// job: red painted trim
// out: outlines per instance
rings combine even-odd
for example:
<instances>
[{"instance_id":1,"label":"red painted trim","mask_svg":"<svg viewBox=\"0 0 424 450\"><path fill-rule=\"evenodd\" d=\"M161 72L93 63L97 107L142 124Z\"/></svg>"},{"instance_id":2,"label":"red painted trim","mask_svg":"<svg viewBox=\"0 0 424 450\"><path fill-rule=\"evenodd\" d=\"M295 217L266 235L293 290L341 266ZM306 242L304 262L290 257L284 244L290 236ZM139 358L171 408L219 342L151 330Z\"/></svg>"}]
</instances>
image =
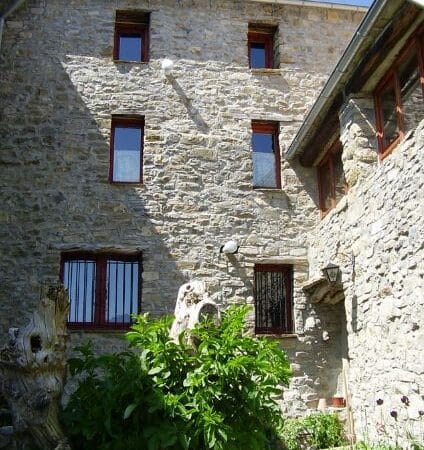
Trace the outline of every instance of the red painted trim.
<instances>
[{"instance_id":1,"label":"red painted trim","mask_svg":"<svg viewBox=\"0 0 424 450\"><path fill-rule=\"evenodd\" d=\"M251 68L251 45L255 43L259 43L264 44L265 50L265 68L273 68L273 50L274 36L275 30L274 32L271 28L269 32L265 31L261 32L257 31L248 31L248 50L249 64L249 68Z\"/></svg>"},{"instance_id":2,"label":"red painted trim","mask_svg":"<svg viewBox=\"0 0 424 450\"><path fill-rule=\"evenodd\" d=\"M145 122L144 117L140 116L112 116L111 126L110 145L110 157L109 174L108 178L110 183L117 184L143 184L143 168L144 146L144 128ZM115 128L119 126L119 127L134 128L138 128L141 130L140 151L140 160L139 181L124 182L126 181L117 181L113 179L114 155Z\"/></svg>"},{"instance_id":3,"label":"red painted trim","mask_svg":"<svg viewBox=\"0 0 424 450\"><path fill-rule=\"evenodd\" d=\"M405 132L402 108L401 99L401 93L399 75L399 68L403 61L414 51L417 57L420 81L424 99L424 25L422 25L406 43L399 53L391 67L381 79L373 93L374 99L375 114L377 133L379 159L381 160L391 153L403 139ZM380 98L383 92L392 82L395 93L396 103L395 105L397 125L399 130L399 136L387 145L385 145L384 132L384 121L381 102Z\"/></svg>"},{"instance_id":4,"label":"red painted trim","mask_svg":"<svg viewBox=\"0 0 424 450\"><path fill-rule=\"evenodd\" d=\"M321 213L321 219L325 217L331 209L335 208L337 203L336 194L335 172L334 163L334 156L342 152L342 145L339 139L337 138L318 165L317 170L318 191L319 195L319 202ZM324 185L325 180L322 175L322 171L326 168L324 167L328 165L327 169L329 173L330 184L329 189L330 206L326 208L325 202L323 185ZM344 182L344 191L347 192L347 186Z\"/></svg>"},{"instance_id":5,"label":"red painted trim","mask_svg":"<svg viewBox=\"0 0 424 450\"><path fill-rule=\"evenodd\" d=\"M286 298L285 310L281 313L285 315L286 328L280 327L259 327L255 325L255 334L288 334L294 332L293 319L292 315L293 307L293 266L285 264L255 264L254 269L255 274L258 272L277 272L285 274L284 275L285 298ZM255 308L257 303L256 290L256 275L255 278L254 288Z\"/></svg>"},{"instance_id":6,"label":"red painted trim","mask_svg":"<svg viewBox=\"0 0 424 450\"><path fill-rule=\"evenodd\" d=\"M139 251L133 254L126 254L110 252L106 253L98 253L86 251L70 251L61 254L60 281L64 283L64 263L68 261L81 260L92 261L96 263L96 290L94 308L94 322L68 322L69 329L98 330L113 330L130 329L131 323L110 323L106 322L106 303L107 291L106 293L107 263L110 260L132 262L138 262L139 267L138 274L138 296L137 301L138 309L137 313L141 311L142 274L142 255Z\"/></svg>"},{"instance_id":7,"label":"red painted trim","mask_svg":"<svg viewBox=\"0 0 424 450\"><path fill-rule=\"evenodd\" d=\"M281 161L279 141L279 122L252 121L252 133L269 134L273 134L273 149L275 157L275 164L276 188L268 188L260 186L253 186L254 189L281 189Z\"/></svg>"},{"instance_id":8,"label":"red painted trim","mask_svg":"<svg viewBox=\"0 0 424 450\"><path fill-rule=\"evenodd\" d=\"M139 35L142 40L143 45L141 49L141 53L139 59L134 61L130 61L122 60L128 62L149 62L149 38L148 25L143 23L126 23L116 22L115 25L114 40L113 59L116 61L121 61L120 56L120 38L121 34L132 34Z\"/></svg>"}]
</instances>

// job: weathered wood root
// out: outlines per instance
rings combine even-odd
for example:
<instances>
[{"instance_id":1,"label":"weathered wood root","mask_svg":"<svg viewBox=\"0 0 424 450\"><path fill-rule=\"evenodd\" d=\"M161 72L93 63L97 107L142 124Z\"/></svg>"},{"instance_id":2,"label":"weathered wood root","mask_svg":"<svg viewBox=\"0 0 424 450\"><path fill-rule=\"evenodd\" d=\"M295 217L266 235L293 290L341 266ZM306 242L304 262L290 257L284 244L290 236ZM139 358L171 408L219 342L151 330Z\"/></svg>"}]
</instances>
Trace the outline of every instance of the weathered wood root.
<instances>
[{"instance_id":1,"label":"weathered wood root","mask_svg":"<svg viewBox=\"0 0 424 450\"><path fill-rule=\"evenodd\" d=\"M67 336L66 321L68 310L68 299L66 291L62 285L56 285L43 290L38 308L33 312L28 325L22 328L10 328L9 333L9 342L0 352L0 391L7 403L11 414L15 440L19 441L19 436L29 435L34 445L43 450L64 450L70 448L60 424L58 416L66 371L66 357L65 353Z\"/></svg>"}]
</instances>

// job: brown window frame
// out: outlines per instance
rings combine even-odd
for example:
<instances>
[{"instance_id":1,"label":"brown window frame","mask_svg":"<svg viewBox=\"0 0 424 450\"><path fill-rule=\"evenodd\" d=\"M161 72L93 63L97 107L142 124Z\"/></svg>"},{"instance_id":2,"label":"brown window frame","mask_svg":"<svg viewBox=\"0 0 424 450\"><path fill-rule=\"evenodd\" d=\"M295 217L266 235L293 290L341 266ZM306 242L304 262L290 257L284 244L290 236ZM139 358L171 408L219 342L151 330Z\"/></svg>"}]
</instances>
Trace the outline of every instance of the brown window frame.
<instances>
[{"instance_id":1,"label":"brown window frame","mask_svg":"<svg viewBox=\"0 0 424 450\"><path fill-rule=\"evenodd\" d=\"M379 159L382 160L392 152L403 139L405 134L405 130L402 111L401 96L401 90L398 71L401 64L414 48L418 59L418 67L421 85L424 99L424 27L422 26L412 37L402 49L391 67L378 84L374 92L374 104L376 121L378 148ZM384 144L384 127L382 106L380 101L381 93L392 83L395 92L396 104L395 103L396 113L396 119L399 132L399 136L386 146Z\"/></svg>"},{"instance_id":2,"label":"brown window frame","mask_svg":"<svg viewBox=\"0 0 424 450\"><path fill-rule=\"evenodd\" d=\"M254 70L258 70L263 68L252 68L251 65L251 45L257 43L264 44L265 48L265 65L263 69L269 69L273 68L273 42L274 40L272 35L268 33L264 32L255 32L251 31L253 32L248 32L248 48L249 68Z\"/></svg>"},{"instance_id":3,"label":"brown window frame","mask_svg":"<svg viewBox=\"0 0 424 450\"><path fill-rule=\"evenodd\" d=\"M281 159L279 141L279 122L263 121L252 121L251 126L252 133L267 134L273 134L273 147L275 159L275 165L276 187L269 187L259 186L253 185L253 189L281 189ZM252 154L254 151L253 144L252 146Z\"/></svg>"},{"instance_id":4,"label":"brown window frame","mask_svg":"<svg viewBox=\"0 0 424 450\"><path fill-rule=\"evenodd\" d=\"M115 23L113 57L114 61L133 63L136 62L149 62L149 13L141 13L137 11L131 12L117 11L117 17ZM142 43L140 59L134 60L124 60L120 59L120 38L121 34L130 34L141 35ZM121 13L124 18L119 18Z\"/></svg>"},{"instance_id":5,"label":"brown window frame","mask_svg":"<svg viewBox=\"0 0 424 450\"><path fill-rule=\"evenodd\" d=\"M343 150L342 144L338 138L332 145L318 165L317 170L318 191L319 195L319 202L321 214L321 218L324 218L331 210L335 208L337 204L336 193L336 188L334 172L334 161L333 156L337 153ZM323 179L321 173L321 171L325 165L328 165L330 184L330 196L331 206L326 209L325 203L325 199L323 196ZM346 194L348 190L348 185L344 179L344 193Z\"/></svg>"},{"instance_id":6,"label":"brown window frame","mask_svg":"<svg viewBox=\"0 0 424 450\"><path fill-rule=\"evenodd\" d=\"M294 334L293 308L293 273L294 275L293 265L283 264L255 264L254 269L254 290L255 312L255 334ZM257 283L259 278L257 274L262 272L281 273L283 277L284 289L284 300L286 301L280 303L281 313L281 323L285 324L284 326L268 327L260 326L258 302L259 304Z\"/></svg>"},{"instance_id":7,"label":"brown window frame","mask_svg":"<svg viewBox=\"0 0 424 450\"><path fill-rule=\"evenodd\" d=\"M110 147L110 154L109 177L109 182L113 184L143 184L143 168L144 146L144 136L145 120L143 116L112 116L111 124ZM139 128L141 131L140 154L140 163L139 180L135 181L124 181L114 180L114 172L113 174L115 147L114 149L115 137L115 127L135 128Z\"/></svg>"},{"instance_id":8,"label":"brown window frame","mask_svg":"<svg viewBox=\"0 0 424 450\"><path fill-rule=\"evenodd\" d=\"M65 252L61 254L60 267L60 281L65 284L64 275L64 264L69 261L81 260L94 261L96 269L94 302L92 306L94 309L94 320L85 322L81 321L75 322L70 322L68 317L67 328L78 330L82 329L87 330L128 330L133 322L107 322L106 317L106 302L107 294L106 281L107 261L138 262L138 274L137 311L134 313L140 313L142 300L142 254L139 252L129 254L117 253L99 253L84 251L75 251L71 252Z\"/></svg>"}]
</instances>

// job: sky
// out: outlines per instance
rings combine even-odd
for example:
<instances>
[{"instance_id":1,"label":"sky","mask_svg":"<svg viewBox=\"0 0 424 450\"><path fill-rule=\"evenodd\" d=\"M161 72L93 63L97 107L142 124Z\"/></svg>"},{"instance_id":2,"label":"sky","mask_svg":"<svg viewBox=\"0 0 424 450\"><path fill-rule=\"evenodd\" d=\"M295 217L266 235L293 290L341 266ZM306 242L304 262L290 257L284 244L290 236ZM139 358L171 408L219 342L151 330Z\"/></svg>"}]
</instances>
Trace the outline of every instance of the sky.
<instances>
[{"instance_id":1,"label":"sky","mask_svg":"<svg viewBox=\"0 0 424 450\"><path fill-rule=\"evenodd\" d=\"M364 6L368 7L371 5L372 1L373 0L310 0L313 1L317 1L329 3L349 4L350 5Z\"/></svg>"}]
</instances>

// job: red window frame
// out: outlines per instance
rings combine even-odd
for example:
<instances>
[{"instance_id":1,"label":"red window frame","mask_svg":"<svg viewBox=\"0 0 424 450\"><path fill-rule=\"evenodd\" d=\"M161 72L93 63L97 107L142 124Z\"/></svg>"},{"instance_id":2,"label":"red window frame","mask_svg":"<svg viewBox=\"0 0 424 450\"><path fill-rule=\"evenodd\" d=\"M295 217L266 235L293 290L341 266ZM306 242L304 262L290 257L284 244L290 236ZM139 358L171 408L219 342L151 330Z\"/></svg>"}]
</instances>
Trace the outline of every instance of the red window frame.
<instances>
[{"instance_id":1,"label":"red window frame","mask_svg":"<svg viewBox=\"0 0 424 450\"><path fill-rule=\"evenodd\" d=\"M116 16L114 38L114 42L113 57L115 61L132 62L149 62L149 14L145 13L126 11L117 11ZM130 34L141 35L142 43L140 58L134 61L122 60L120 58L120 38L121 34Z\"/></svg>"},{"instance_id":2,"label":"red window frame","mask_svg":"<svg viewBox=\"0 0 424 450\"><path fill-rule=\"evenodd\" d=\"M381 160L391 153L404 137L405 130L402 111L401 94L401 89L398 72L401 64L411 51L415 50L418 60L418 66L422 90L424 99L424 27L421 27L401 50L395 62L377 86L374 92L374 100L376 120L379 159ZM397 138L387 145L384 144L384 126L382 105L380 99L382 94L389 85L393 86L396 98L395 100L396 118L399 134Z\"/></svg>"},{"instance_id":3,"label":"red window frame","mask_svg":"<svg viewBox=\"0 0 424 450\"><path fill-rule=\"evenodd\" d=\"M144 130L145 122L144 117L120 116L112 116L111 126L110 149L109 182L115 184L143 184L143 164L144 142ZM114 175L113 171L114 163L114 157L115 151L114 147L115 139L115 127L135 128L139 128L141 130L140 153L140 163L139 180L133 181L124 181L114 180Z\"/></svg>"},{"instance_id":4,"label":"red window frame","mask_svg":"<svg viewBox=\"0 0 424 450\"><path fill-rule=\"evenodd\" d=\"M337 203L336 194L336 189L334 165L334 156L339 153L341 153L343 148L341 143L338 138L335 143L331 147L320 162L317 168L318 187L320 208L321 212L321 218L324 218L330 210L334 209ZM326 208L325 202L323 185L326 179L330 179L330 184L329 189L331 206ZM325 168L328 172L328 177L324 178L322 172ZM348 187L346 182L344 180L344 193L347 193Z\"/></svg>"},{"instance_id":5,"label":"red window frame","mask_svg":"<svg viewBox=\"0 0 424 450\"><path fill-rule=\"evenodd\" d=\"M60 269L60 281L65 284L64 275L64 266L66 262L80 260L94 261L96 269L95 283L94 310L94 321L81 322L71 322L68 320L67 325L69 329L100 330L126 330L130 328L132 322L107 322L106 317L106 307L107 289L106 287L107 261L138 262L138 281L137 304L137 314L141 311L142 262L142 256L140 252L132 254L110 253L96 253L83 251L77 252L66 252L61 254Z\"/></svg>"},{"instance_id":6,"label":"red window frame","mask_svg":"<svg viewBox=\"0 0 424 450\"><path fill-rule=\"evenodd\" d=\"M273 59L274 48L273 50L274 42L274 33L270 28L270 31L248 31L248 48L249 68L256 69L260 70L262 68L251 68L251 45L257 43L264 44L265 50L265 68L273 68L274 63Z\"/></svg>"},{"instance_id":7,"label":"red window frame","mask_svg":"<svg viewBox=\"0 0 424 450\"><path fill-rule=\"evenodd\" d=\"M276 187L266 187L253 185L253 189L281 189L281 162L279 142L279 122L252 121L251 127L252 133L267 134L273 134L273 150L275 158L275 167ZM252 147L252 152L254 152L253 145Z\"/></svg>"},{"instance_id":8,"label":"red window frame","mask_svg":"<svg viewBox=\"0 0 424 450\"><path fill-rule=\"evenodd\" d=\"M255 264L254 271L254 287L255 309L255 334L290 334L294 332L293 313L293 266L285 264ZM277 316L274 318L282 324L279 326L263 326L261 316L261 309L258 303L263 303L264 300L258 298L259 273L270 272L280 274L283 280L284 298L281 299L280 306L280 317Z\"/></svg>"}]
</instances>

